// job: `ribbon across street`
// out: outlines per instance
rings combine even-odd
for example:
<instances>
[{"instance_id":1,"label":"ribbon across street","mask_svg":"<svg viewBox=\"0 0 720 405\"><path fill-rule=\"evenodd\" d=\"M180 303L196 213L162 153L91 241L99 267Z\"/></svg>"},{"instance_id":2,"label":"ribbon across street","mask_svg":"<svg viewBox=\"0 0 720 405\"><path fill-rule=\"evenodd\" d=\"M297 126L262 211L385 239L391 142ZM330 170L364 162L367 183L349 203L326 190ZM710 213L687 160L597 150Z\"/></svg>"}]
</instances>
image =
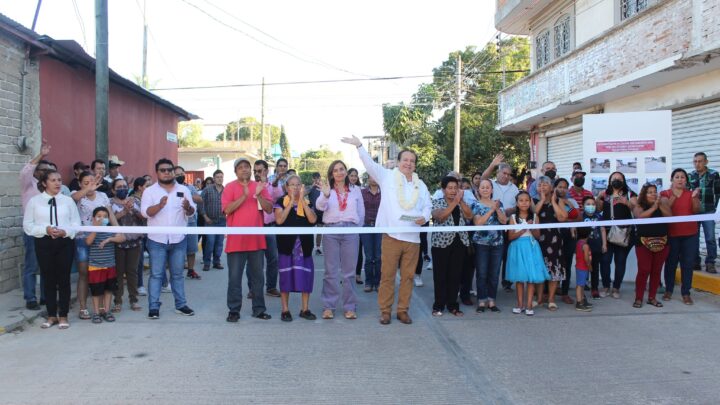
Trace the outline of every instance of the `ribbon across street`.
<instances>
[{"instance_id":1,"label":"ribbon across street","mask_svg":"<svg viewBox=\"0 0 720 405\"><path fill-rule=\"evenodd\" d=\"M99 226L61 227L63 229L72 229L79 232L95 232L141 234L188 234L211 235L297 235L338 234L384 234L474 231L495 231L573 228L586 227L604 227L687 222L720 221L720 213L716 212L711 214L634 219L603 221L571 222L508 225L483 225L424 227L417 226L397 227L334 227L330 226L316 227L193 227L171 226Z\"/></svg>"}]
</instances>

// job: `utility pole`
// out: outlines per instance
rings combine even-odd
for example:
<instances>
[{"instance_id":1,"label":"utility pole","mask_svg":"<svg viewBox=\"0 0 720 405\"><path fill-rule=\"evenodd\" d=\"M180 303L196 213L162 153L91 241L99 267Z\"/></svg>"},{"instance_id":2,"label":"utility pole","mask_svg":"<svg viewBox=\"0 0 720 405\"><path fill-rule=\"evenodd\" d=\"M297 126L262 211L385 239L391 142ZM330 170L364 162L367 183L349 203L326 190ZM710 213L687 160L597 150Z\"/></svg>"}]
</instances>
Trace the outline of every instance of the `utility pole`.
<instances>
[{"instance_id":1,"label":"utility pole","mask_svg":"<svg viewBox=\"0 0 720 405\"><path fill-rule=\"evenodd\" d=\"M461 53L458 53L457 60L457 75L455 117L454 146L453 169L456 173L460 171L460 130L461 120L460 116L461 102L462 78L462 66Z\"/></svg>"},{"instance_id":2,"label":"utility pole","mask_svg":"<svg viewBox=\"0 0 720 405\"><path fill-rule=\"evenodd\" d=\"M501 61L502 79L502 88L504 89L506 86L506 70L505 61L503 57L502 56L502 50L501 35L499 32L496 37L496 50L498 55L498 59L499 57Z\"/></svg>"},{"instance_id":3,"label":"utility pole","mask_svg":"<svg viewBox=\"0 0 720 405\"><path fill-rule=\"evenodd\" d=\"M264 77L262 78L261 97L261 144L260 151L261 159L264 159L265 155L264 151L265 129L264 118L265 96L264 98L265 82ZM269 140L268 144L271 142Z\"/></svg>"},{"instance_id":4,"label":"utility pole","mask_svg":"<svg viewBox=\"0 0 720 405\"><path fill-rule=\"evenodd\" d=\"M147 44L148 28L146 16L146 0L143 3L143 43L142 66L142 74L141 79L143 88L148 88L147 65Z\"/></svg>"},{"instance_id":5,"label":"utility pole","mask_svg":"<svg viewBox=\"0 0 720 405\"><path fill-rule=\"evenodd\" d=\"M109 80L108 57L108 0L95 0L96 34L96 56L95 77L96 81L95 120L95 158L107 161L108 155L108 96Z\"/></svg>"}]
</instances>

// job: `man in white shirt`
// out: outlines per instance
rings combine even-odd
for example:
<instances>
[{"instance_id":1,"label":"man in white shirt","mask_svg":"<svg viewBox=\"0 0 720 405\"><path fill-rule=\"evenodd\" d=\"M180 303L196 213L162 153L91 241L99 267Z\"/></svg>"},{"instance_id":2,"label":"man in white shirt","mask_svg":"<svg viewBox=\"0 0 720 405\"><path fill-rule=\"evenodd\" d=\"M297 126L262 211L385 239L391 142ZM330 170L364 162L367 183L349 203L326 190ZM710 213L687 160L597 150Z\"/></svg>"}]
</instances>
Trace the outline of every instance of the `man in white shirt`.
<instances>
[{"instance_id":1,"label":"man in white shirt","mask_svg":"<svg viewBox=\"0 0 720 405\"><path fill-rule=\"evenodd\" d=\"M176 313L188 316L194 315L194 311L187 306L184 289L184 265L187 246L187 237L183 234L172 234L148 233L147 247L150 254L151 274L149 281L149 309L148 318L153 319L159 319L160 297L163 274L167 261L170 269L170 281L175 301ZM143 192L141 204L141 212L148 220L146 224L150 227L173 227L186 228L188 220L195 212L196 208L189 189L175 181L174 168L173 162L164 158L158 161L155 166L158 181Z\"/></svg>"},{"instance_id":2,"label":"man in white shirt","mask_svg":"<svg viewBox=\"0 0 720 405\"><path fill-rule=\"evenodd\" d=\"M398 293L397 319L404 324L413 323L408 313L413 286L413 280L420 251L420 237L418 232L411 232L429 221L432 207L430 195L426 186L418 177L415 171L417 156L414 151L406 149L399 152L396 169L390 170L376 163L364 149L360 140L356 136L349 138L343 138L342 141L357 147L361 159L369 175L376 179L384 195L389 197L381 199L375 226L380 227L407 227L409 232L396 233L383 235L381 251L381 279L378 291L378 302L381 314L380 323L385 326L390 323L392 306L394 301L396 273L399 265L401 276L400 287Z\"/></svg>"}]
</instances>

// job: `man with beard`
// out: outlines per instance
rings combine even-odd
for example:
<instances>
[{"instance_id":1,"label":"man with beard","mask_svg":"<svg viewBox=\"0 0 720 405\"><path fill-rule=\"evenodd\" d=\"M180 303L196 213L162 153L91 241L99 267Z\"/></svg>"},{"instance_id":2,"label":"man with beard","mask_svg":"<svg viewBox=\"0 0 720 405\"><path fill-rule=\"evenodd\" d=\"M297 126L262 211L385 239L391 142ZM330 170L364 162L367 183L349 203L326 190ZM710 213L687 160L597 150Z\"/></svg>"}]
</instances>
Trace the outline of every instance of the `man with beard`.
<instances>
[{"instance_id":1,"label":"man with beard","mask_svg":"<svg viewBox=\"0 0 720 405\"><path fill-rule=\"evenodd\" d=\"M170 265L170 282L175 302L175 311L179 314L187 316L194 316L194 311L187 306L184 288L184 278L183 273L188 240L184 234L162 234L148 233L147 248L150 255L151 273L149 281L149 308L148 319L159 319L160 297L163 276L165 272L166 263ZM174 163L168 159L162 158L155 165L158 182L146 189L143 193L141 203L141 214L147 218L147 226L169 227L167 226L187 228L188 219L196 213L196 206L187 187L176 182L174 171Z\"/></svg>"}]
</instances>

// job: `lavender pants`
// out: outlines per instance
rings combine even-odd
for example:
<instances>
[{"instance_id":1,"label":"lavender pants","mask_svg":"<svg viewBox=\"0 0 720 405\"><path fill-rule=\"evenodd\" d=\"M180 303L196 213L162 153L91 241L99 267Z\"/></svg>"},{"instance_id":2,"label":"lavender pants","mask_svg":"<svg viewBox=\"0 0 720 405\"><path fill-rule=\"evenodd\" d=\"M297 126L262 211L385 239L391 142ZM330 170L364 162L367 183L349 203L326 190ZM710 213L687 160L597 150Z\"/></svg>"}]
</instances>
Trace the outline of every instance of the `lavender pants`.
<instances>
[{"instance_id":1,"label":"lavender pants","mask_svg":"<svg viewBox=\"0 0 720 405\"><path fill-rule=\"evenodd\" d=\"M342 279L343 311L356 311L355 274L359 245L359 234L338 235L328 234L323 236L322 240L325 270L321 297L323 302L324 309L335 310L341 293L339 283ZM349 227L358 225L348 222L343 222L334 224L326 224L327 227Z\"/></svg>"}]
</instances>

